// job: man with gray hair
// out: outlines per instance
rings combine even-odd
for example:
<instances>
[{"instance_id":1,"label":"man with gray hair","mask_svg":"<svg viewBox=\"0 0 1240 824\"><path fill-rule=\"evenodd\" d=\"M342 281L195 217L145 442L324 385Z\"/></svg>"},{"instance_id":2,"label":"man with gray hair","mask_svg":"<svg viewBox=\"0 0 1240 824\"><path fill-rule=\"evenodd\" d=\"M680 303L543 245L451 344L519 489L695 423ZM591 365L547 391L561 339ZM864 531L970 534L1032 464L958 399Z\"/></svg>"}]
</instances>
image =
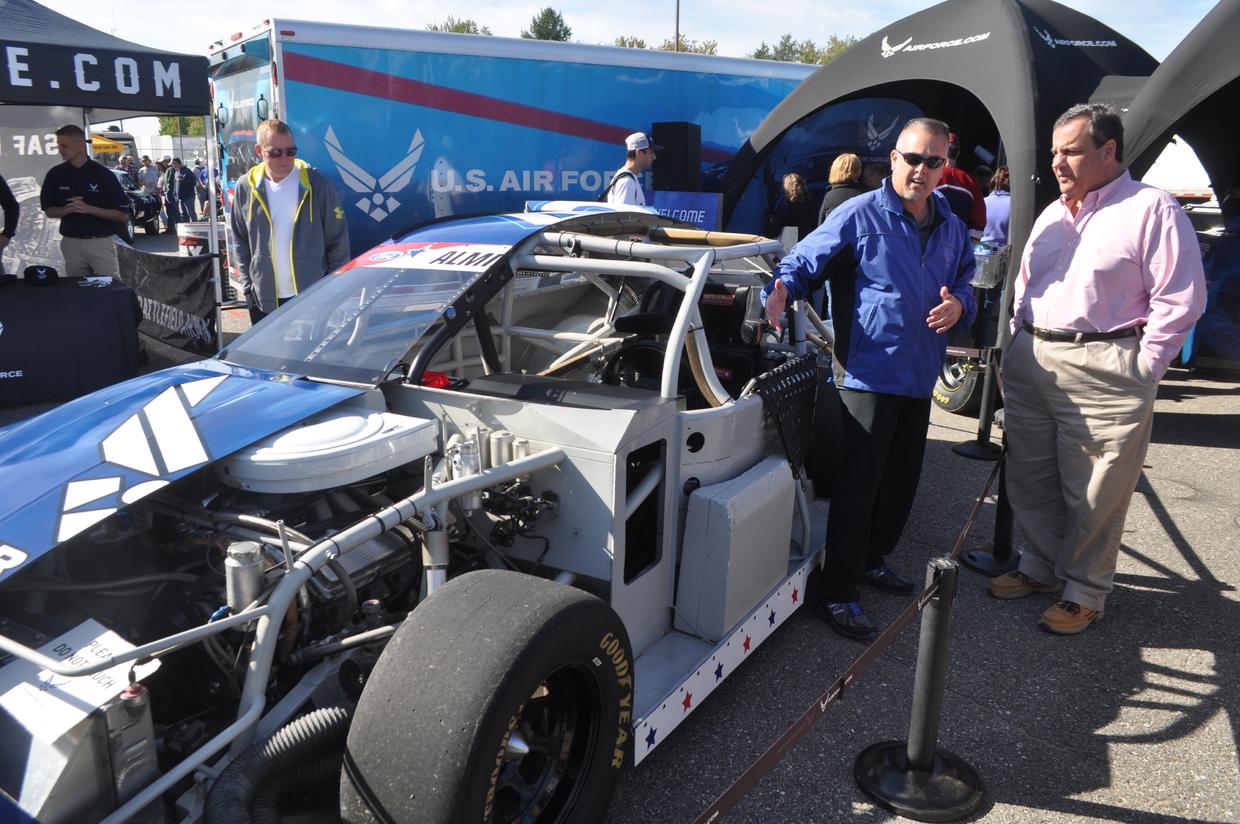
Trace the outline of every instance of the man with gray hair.
<instances>
[{"instance_id":1,"label":"man with gray hair","mask_svg":"<svg viewBox=\"0 0 1240 824\"><path fill-rule=\"evenodd\" d=\"M349 260L349 239L344 213L332 184L317 170L298 157L298 148L288 124L274 118L263 121L256 131L256 149L260 161L237 181L229 222L231 263L239 273L252 324L256 322Z\"/></svg>"},{"instance_id":2,"label":"man with gray hair","mask_svg":"<svg viewBox=\"0 0 1240 824\"><path fill-rule=\"evenodd\" d=\"M839 387L844 435L842 458L836 470L826 542L826 558L815 597L816 611L838 634L866 642L876 635L877 627L861 609L859 584L900 595L912 593L915 583L885 563L899 540L919 483L930 413L930 395L946 354L946 332L958 324L969 325L975 310L971 284L975 264L967 229L936 188L947 160L949 128L939 120L917 117L905 125L891 154L892 173L877 189L854 197L834 208L824 223L795 245L762 293L768 317L778 329L787 301L803 298L828 279L835 330L835 383Z\"/></svg>"},{"instance_id":3,"label":"man with gray hair","mask_svg":"<svg viewBox=\"0 0 1240 824\"><path fill-rule=\"evenodd\" d=\"M1002 365L1005 389L1005 432L1008 446L1006 490L1027 543L1018 570L992 579L990 592L1001 600L1062 591L1061 598L1041 615L1040 626L1055 634L1079 634L1102 615L1112 584L1126 514L1149 443L1157 384L1205 306L1204 274L1194 230L1171 194L1133 180L1123 165L1123 129L1120 114L1109 105L1081 104L1069 109L1054 123L1051 166L1062 195L1038 217L1025 248L1014 290L1013 339Z\"/></svg>"}]
</instances>

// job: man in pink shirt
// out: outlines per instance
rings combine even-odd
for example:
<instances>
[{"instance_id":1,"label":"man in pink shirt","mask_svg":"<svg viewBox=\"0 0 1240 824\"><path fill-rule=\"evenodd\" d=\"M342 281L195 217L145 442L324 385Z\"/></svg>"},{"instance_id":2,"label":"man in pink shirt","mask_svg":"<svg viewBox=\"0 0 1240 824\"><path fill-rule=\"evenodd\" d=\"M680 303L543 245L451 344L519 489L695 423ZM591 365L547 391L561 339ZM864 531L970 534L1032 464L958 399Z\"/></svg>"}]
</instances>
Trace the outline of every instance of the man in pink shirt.
<instances>
[{"instance_id":1,"label":"man in pink shirt","mask_svg":"<svg viewBox=\"0 0 1240 824\"><path fill-rule=\"evenodd\" d=\"M1062 195L1037 218L1025 250L1014 292L1013 340L1003 362L1008 496L1027 542L1018 570L992 579L990 593L1004 599L1062 591L1061 599L1042 614L1041 627L1056 634L1079 634L1101 615L1112 585L1126 512L1140 474L1150 436L1157 384L1203 309L1206 291L1199 249L1191 224L1168 193L1133 180L1122 165L1123 131L1120 114L1110 106L1081 104L1068 109L1054 124L1051 164Z\"/></svg>"}]
</instances>

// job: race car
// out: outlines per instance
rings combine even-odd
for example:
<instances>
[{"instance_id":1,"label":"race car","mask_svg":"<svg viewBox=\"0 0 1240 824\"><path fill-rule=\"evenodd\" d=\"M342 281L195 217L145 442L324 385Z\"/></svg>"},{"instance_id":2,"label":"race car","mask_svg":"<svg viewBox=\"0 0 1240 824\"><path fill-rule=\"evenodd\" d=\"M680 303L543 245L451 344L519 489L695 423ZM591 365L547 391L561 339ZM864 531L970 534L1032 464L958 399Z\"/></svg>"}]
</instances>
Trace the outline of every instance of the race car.
<instances>
[{"instance_id":1,"label":"race car","mask_svg":"<svg viewBox=\"0 0 1240 824\"><path fill-rule=\"evenodd\" d=\"M0 820L250 822L321 804L338 804L343 822L557 822L602 820L620 768L643 760L801 605L822 544L826 511L803 472L822 370L823 328L809 312L794 343L781 343L764 328L758 293L782 251L776 240L699 231L646 211L552 202L521 213L441 220L371 249L264 319L213 358L129 380L0 431L0 725Z\"/></svg>"}]
</instances>

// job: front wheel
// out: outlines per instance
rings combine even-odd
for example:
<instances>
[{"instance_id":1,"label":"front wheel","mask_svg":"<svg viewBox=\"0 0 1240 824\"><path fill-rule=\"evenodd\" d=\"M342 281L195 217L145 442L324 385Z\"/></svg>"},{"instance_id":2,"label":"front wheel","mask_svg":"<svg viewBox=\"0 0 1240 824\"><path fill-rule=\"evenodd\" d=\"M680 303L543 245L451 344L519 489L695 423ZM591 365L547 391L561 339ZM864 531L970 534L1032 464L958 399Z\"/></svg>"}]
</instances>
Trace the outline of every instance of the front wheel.
<instances>
[{"instance_id":1,"label":"front wheel","mask_svg":"<svg viewBox=\"0 0 1240 824\"><path fill-rule=\"evenodd\" d=\"M948 355L932 393L935 404L946 411L963 415L973 415L979 411L983 392L983 366L975 361L965 358Z\"/></svg>"},{"instance_id":2,"label":"front wheel","mask_svg":"<svg viewBox=\"0 0 1240 824\"><path fill-rule=\"evenodd\" d=\"M368 681L351 725L341 780L341 819L348 824L379 822L450 824L457 822L569 822L602 820L628 750L633 708L633 658L623 623L608 605L587 593L528 575L500 570L481 570L453 579L414 611L388 645Z\"/></svg>"}]
</instances>

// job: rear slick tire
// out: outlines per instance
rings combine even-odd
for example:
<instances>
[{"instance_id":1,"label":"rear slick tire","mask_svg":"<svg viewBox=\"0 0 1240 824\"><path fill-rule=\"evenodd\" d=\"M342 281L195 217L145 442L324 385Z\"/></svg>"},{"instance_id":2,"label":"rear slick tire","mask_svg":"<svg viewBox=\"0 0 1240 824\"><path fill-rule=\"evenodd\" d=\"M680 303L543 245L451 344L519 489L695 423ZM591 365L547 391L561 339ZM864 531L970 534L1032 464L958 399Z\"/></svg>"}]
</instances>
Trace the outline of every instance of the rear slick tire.
<instances>
[{"instance_id":1,"label":"rear slick tire","mask_svg":"<svg viewBox=\"0 0 1240 824\"><path fill-rule=\"evenodd\" d=\"M544 824L603 820L621 768L629 756L633 694L633 659L627 635L617 614L602 601L582 591L520 573L484 569L452 580L411 613L388 645L367 682L349 732L341 780L341 820L347 824L378 822L442 824L489 822L536 822Z\"/></svg>"}]
</instances>

